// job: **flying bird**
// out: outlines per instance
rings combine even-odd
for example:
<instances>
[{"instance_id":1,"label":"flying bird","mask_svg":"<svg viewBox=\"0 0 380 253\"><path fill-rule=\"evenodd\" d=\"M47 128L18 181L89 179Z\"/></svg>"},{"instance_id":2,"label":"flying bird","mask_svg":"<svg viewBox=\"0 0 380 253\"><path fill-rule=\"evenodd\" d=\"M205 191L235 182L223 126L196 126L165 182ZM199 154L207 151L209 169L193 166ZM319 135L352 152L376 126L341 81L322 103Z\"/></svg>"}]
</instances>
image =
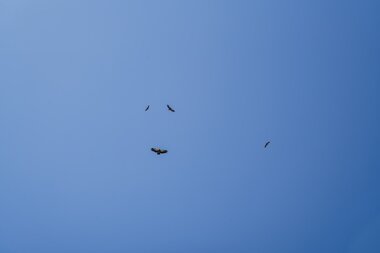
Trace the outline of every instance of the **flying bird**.
<instances>
[{"instance_id":1,"label":"flying bird","mask_svg":"<svg viewBox=\"0 0 380 253\"><path fill-rule=\"evenodd\" d=\"M146 111L149 109L150 105L148 105L145 110Z\"/></svg>"},{"instance_id":2,"label":"flying bird","mask_svg":"<svg viewBox=\"0 0 380 253\"><path fill-rule=\"evenodd\" d=\"M167 106L168 110L172 112L175 112L175 110L171 107L168 105Z\"/></svg>"},{"instance_id":3,"label":"flying bird","mask_svg":"<svg viewBox=\"0 0 380 253\"><path fill-rule=\"evenodd\" d=\"M264 148L268 148L267 147L270 143L270 141L266 142L266 143L264 147Z\"/></svg>"},{"instance_id":4,"label":"flying bird","mask_svg":"<svg viewBox=\"0 0 380 253\"><path fill-rule=\"evenodd\" d=\"M155 152L157 155L164 154L168 152L167 150L158 148L151 148L151 151Z\"/></svg>"}]
</instances>

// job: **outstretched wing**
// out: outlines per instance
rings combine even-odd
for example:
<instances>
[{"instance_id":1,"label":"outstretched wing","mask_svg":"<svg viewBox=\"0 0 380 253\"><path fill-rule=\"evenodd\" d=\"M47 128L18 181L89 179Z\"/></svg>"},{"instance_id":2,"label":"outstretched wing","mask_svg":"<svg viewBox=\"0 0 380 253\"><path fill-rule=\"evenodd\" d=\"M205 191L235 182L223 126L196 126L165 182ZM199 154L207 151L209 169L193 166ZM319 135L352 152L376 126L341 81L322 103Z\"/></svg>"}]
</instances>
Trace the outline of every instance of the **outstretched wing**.
<instances>
[{"instance_id":1,"label":"outstretched wing","mask_svg":"<svg viewBox=\"0 0 380 253\"><path fill-rule=\"evenodd\" d=\"M164 154L168 152L167 150L161 150L161 153Z\"/></svg>"},{"instance_id":2,"label":"outstretched wing","mask_svg":"<svg viewBox=\"0 0 380 253\"><path fill-rule=\"evenodd\" d=\"M155 148L151 148L151 152L152 151L156 153L160 152L159 151L159 149Z\"/></svg>"},{"instance_id":3,"label":"outstretched wing","mask_svg":"<svg viewBox=\"0 0 380 253\"><path fill-rule=\"evenodd\" d=\"M149 109L150 105L148 105L145 110L146 111Z\"/></svg>"},{"instance_id":4,"label":"outstretched wing","mask_svg":"<svg viewBox=\"0 0 380 253\"><path fill-rule=\"evenodd\" d=\"M176 111L171 107L168 105L167 104L167 109L168 107L169 111L174 112Z\"/></svg>"}]
</instances>

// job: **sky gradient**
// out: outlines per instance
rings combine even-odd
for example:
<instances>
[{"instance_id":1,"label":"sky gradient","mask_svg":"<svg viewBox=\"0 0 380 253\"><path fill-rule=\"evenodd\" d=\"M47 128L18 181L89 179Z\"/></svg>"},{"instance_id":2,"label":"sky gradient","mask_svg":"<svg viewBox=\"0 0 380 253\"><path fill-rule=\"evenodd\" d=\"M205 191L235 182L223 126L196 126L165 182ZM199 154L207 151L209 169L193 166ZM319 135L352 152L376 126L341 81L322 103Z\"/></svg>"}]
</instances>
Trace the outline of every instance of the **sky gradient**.
<instances>
[{"instance_id":1,"label":"sky gradient","mask_svg":"<svg viewBox=\"0 0 380 253\"><path fill-rule=\"evenodd\" d=\"M380 164L379 160L380 56L380 1L324 0L320 1L280 0L235 1L113 0L106 1L72 0L0 0L0 253L119 253L130 252L195 253L217 252L302 253L340 252L357 253L380 252ZM168 154L157 156L149 150L156 146L168 149ZM176 113L167 112L166 104L172 105ZM267 140L272 141L267 149L262 148ZM150 111L144 111L149 103Z\"/></svg>"}]
</instances>

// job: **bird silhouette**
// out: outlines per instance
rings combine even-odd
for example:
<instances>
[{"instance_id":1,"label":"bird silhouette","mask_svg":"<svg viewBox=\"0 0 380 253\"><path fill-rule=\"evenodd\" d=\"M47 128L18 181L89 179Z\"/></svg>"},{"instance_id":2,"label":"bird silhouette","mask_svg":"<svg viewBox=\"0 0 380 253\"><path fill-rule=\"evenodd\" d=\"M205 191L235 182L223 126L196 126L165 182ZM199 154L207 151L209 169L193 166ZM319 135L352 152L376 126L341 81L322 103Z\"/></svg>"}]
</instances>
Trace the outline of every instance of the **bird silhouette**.
<instances>
[{"instance_id":1,"label":"bird silhouette","mask_svg":"<svg viewBox=\"0 0 380 253\"><path fill-rule=\"evenodd\" d=\"M158 148L151 148L151 151L155 152L157 155L164 154L168 152L167 150Z\"/></svg>"},{"instance_id":2,"label":"bird silhouette","mask_svg":"<svg viewBox=\"0 0 380 253\"><path fill-rule=\"evenodd\" d=\"M148 105L145 110L146 112L150 107L150 105Z\"/></svg>"},{"instance_id":3,"label":"bird silhouette","mask_svg":"<svg viewBox=\"0 0 380 253\"><path fill-rule=\"evenodd\" d=\"M172 112L175 112L175 110L171 107L168 105L167 106L168 110Z\"/></svg>"},{"instance_id":4,"label":"bird silhouette","mask_svg":"<svg viewBox=\"0 0 380 253\"><path fill-rule=\"evenodd\" d=\"M266 142L266 143L264 147L264 148L268 148L267 147L270 143L270 141Z\"/></svg>"}]
</instances>

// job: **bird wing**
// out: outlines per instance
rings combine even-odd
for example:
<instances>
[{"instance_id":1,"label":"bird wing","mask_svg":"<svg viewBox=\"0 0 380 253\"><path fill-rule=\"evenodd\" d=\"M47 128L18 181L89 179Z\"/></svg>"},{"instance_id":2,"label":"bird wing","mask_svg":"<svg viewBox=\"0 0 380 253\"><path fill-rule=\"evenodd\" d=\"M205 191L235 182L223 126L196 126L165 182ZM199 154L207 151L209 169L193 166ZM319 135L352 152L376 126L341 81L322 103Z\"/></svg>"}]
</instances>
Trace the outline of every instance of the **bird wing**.
<instances>
[{"instance_id":1,"label":"bird wing","mask_svg":"<svg viewBox=\"0 0 380 253\"><path fill-rule=\"evenodd\" d=\"M162 155L163 154L169 152L166 150L161 150Z\"/></svg>"},{"instance_id":2,"label":"bird wing","mask_svg":"<svg viewBox=\"0 0 380 253\"><path fill-rule=\"evenodd\" d=\"M264 147L266 148L270 143L271 142L267 142Z\"/></svg>"},{"instance_id":3,"label":"bird wing","mask_svg":"<svg viewBox=\"0 0 380 253\"><path fill-rule=\"evenodd\" d=\"M151 152L152 151L156 153L159 152L159 149L155 148L151 148Z\"/></svg>"},{"instance_id":4,"label":"bird wing","mask_svg":"<svg viewBox=\"0 0 380 253\"><path fill-rule=\"evenodd\" d=\"M171 108L168 104L167 107L170 111L175 112L175 111L172 107Z\"/></svg>"},{"instance_id":5,"label":"bird wing","mask_svg":"<svg viewBox=\"0 0 380 253\"><path fill-rule=\"evenodd\" d=\"M145 110L146 111L149 109L150 105L148 105Z\"/></svg>"}]
</instances>

